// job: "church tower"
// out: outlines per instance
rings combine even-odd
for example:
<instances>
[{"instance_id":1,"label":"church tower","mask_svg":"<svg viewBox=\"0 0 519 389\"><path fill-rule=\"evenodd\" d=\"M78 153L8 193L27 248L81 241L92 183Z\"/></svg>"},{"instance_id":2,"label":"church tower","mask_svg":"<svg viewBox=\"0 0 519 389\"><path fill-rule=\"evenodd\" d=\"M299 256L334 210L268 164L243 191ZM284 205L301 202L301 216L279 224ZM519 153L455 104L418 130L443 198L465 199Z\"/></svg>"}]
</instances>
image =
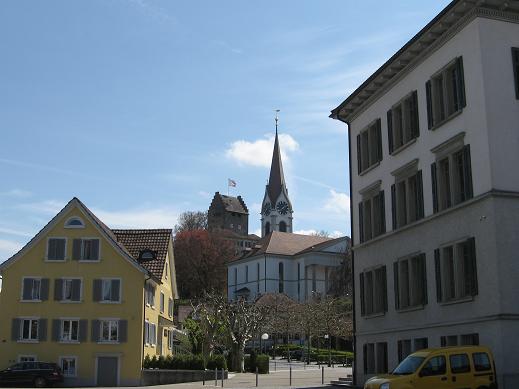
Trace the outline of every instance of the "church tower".
<instances>
[{"instance_id":1,"label":"church tower","mask_svg":"<svg viewBox=\"0 0 519 389\"><path fill-rule=\"evenodd\" d=\"M291 203L288 196L288 192L285 181L283 171L278 136L278 117L276 112L276 119L275 117L276 129L275 140L273 153L269 180L266 186L264 198L262 204L261 222L262 228L262 238L272 231L288 232L292 234L293 228L293 211Z\"/></svg>"}]
</instances>

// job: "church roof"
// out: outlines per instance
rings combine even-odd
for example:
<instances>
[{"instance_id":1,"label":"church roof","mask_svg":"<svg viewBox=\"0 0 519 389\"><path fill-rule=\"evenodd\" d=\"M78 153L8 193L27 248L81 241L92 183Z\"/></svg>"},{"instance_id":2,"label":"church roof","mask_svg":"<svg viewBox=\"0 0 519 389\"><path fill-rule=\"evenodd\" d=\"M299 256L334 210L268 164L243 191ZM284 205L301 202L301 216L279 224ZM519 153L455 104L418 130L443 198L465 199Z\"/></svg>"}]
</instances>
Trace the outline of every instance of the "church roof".
<instances>
[{"instance_id":1,"label":"church roof","mask_svg":"<svg viewBox=\"0 0 519 389\"><path fill-rule=\"evenodd\" d=\"M271 203L275 204L285 185L285 181L284 177L281 157L278 137L277 130L276 131L275 140L273 153L270 173L269 180L267 187L268 196L269 196Z\"/></svg>"},{"instance_id":2,"label":"church roof","mask_svg":"<svg viewBox=\"0 0 519 389\"><path fill-rule=\"evenodd\" d=\"M247 252L243 255L233 260L238 260L264 254L285 255L290 256L305 253L311 251L319 251L319 249L328 244L345 238L330 239L326 237L288 233L276 231L272 231L258 242L253 249Z\"/></svg>"}]
</instances>

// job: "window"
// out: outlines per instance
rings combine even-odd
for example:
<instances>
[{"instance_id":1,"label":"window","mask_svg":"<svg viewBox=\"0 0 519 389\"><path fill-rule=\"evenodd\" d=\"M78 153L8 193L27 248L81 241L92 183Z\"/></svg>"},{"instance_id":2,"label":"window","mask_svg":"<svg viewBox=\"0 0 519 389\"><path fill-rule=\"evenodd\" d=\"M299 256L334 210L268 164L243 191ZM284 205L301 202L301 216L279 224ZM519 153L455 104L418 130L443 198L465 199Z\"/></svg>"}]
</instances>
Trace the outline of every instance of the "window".
<instances>
[{"instance_id":1,"label":"window","mask_svg":"<svg viewBox=\"0 0 519 389\"><path fill-rule=\"evenodd\" d=\"M440 125L459 111L466 106L463 65L462 57L458 57L430 79L426 84L427 105L428 119L428 127L431 129Z\"/></svg>"},{"instance_id":2,"label":"window","mask_svg":"<svg viewBox=\"0 0 519 389\"><path fill-rule=\"evenodd\" d=\"M121 279L102 279L100 280L94 280L94 301L97 301L107 303L116 303L121 301Z\"/></svg>"},{"instance_id":3,"label":"window","mask_svg":"<svg viewBox=\"0 0 519 389\"><path fill-rule=\"evenodd\" d=\"M119 322L116 320L100 320L100 335L101 333L100 340L102 342L118 342Z\"/></svg>"},{"instance_id":4,"label":"window","mask_svg":"<svg viewBox=\"0 0 519 389\"><path fill-rule=\"evenodd\" d=\"M357 136L357 153L358 173L360 174L372 167L382 160L381 130L381 120L377 119L359 134Z\"/></svg>"},{"instance_id":5,"label":"window","mask_svg":"<svg viewBox=\"0 0 519 389\"><path fill-rule=\"evenodd\" d=\"M21 322L21 335L20 339L25 341L30 340L39 340L38 332L39 328L39 320L37 319L22 319Z\"/></svg>"},{"instance_id":6,"label":"window","mask_svg":"<svg viewBox=\"0 0 519 389\"><path fill-rule=\"evenodd\" d=\"M431 165L433 197L433 205L434 213L443 210L472 198L473 196L472 175L471 168L470 145L466 145L443 157Z\"/></svg>"},{"instance_id":7,"label":"window","mask_svg":"<svg viewBox=\"0 0 519 389\"><path fill-rule=\"evenodd\" d=\"M269 234L270 232L270 222L267 222L265 225L265 232L264 234L265 236Z\"/></svg>"},{"instance_id":8,"label":"window","mask_svg":"<svg viewBox=\"0 0 519 389\"><path fill-rule=\"evenodd\" d=\"M23 278L22 301L42 301L42 284L44 280L40 278ZM48 286L47 289L48 291Z\"/></svg>"},{"instance_id":9,"label":"window","mask_svg":"<svg viewBox=\"0 0 519 389\"><path fill-rule=\"evenodd\" d=\"M163 292L160 292L160 313L164 313L165 311L165 297Z\"/></svg>"},{"instance_id":10,"label":"window","mask_svg":"<svg viewBox=\"0 0 519 389\"><path fill-rule=\"evenodd\" d=\"M261 293L260 292L260 264L258 261L257 266L257 294Z\"/></svg>"},{"instance_id":11,"label":"window","mask_svg":"<svg viewBox=\"0 0 519 389\"><path fill-rule=\"evenodd\" d=\"M475 371L482 371L491 370L491 365L489 357L487 353L481 352L479 352L472 355L474 367Z\"/></svg>"},{"instance_id":12,"label":"window","mask_svg":"<svg viewBox=\"0 0 519 389\"><path fill-rule=\"evenodd\" d=\"M301 290L300 279L301 281L301 265L299 262L297 266L298 277L297 275L298 282L297 285L298 300L299 302L301 298L300 294Z\"/></svg>"},{"instance_id":13,"label":"window","mask_svg":"<svg viewBox=\"0 0 519 389\"><path fill-rule=\"evenodd\" d=\"M73 260L90 261L99 261L100 240L96 238L92 239L73 239Z\"/></svg>"},{"instance_id":14,"label":"window","mask_svg":"<svg viewBox=\"0 0 519 389\"><path fill-rule=\"evenodd\" d=\"M148 249L140 251L139 256L139 260L144 261L154 260L156 257L156 252Z\"/></svg>"},{"instance_id":15,"label":"window","mask_svg":"<svg viewBox=\"0 0 519 389\"><path fill-rule=\"evenodd\" d=\"M363 350L364 362L364 374L371 374L388 373L388 366L387 343L385 342L380 343L370 343L364 344Z\"/></svg>"},{"instance_id":16,"label":"window","mask_svg":"<svg viewBox=\"0 0 519 389\"><path fill-rule=\"evenodd\" d=\"M450 355L449 357L451 369L451 372L454 374L465 373L470 372L470 365L469 358L467 354L456 354L454 355Z\"/></svg>"},{"instance_id":17,"label":"window","mask_svg":"<svg viewBox=\"0 0 519 389\"><path fill-rule=\"evenodd\" d=\"M360 288L361 310L361 315L364 316L370 316L368 315L383 313L387 311L387 289L386 270L386 266L382 266L372 270L366 271L360 274Z\"/></svg>"},{"instance_id":18,"label":"window","mask_svg":"<svg viewBox=\"0 0 519 389\"><path fill-rule=\"evenodd\" d=\"M512 53L513 69L514 73L515 85L516 99L519 99L519 48L512 48Z\"/></svg>"},{"instance_id":19,"label":"window","mask_svg":"<svg viewBox=\"0 0 519 389\"><path fill-rule=\"evenodd\" d=\"M33 362L37 361L37 357L34 355L21 355L19 356L18 357L18 362Z\"/></svg>"},{"instance_id":20,"label":"window","mask_svg":"<svg viewBox=\"0 0 519 389\"><path fill-rule=\"evenodd\" d=\"M438 302L446 302L478 295L478 290L477 273L475 239L470 237L470 239L448 246L435 250L436 285Z\"/></svg>"},{"instance_id":21,"label":"window","mask_svg":"<svg viewBox=\"0 0 519 389\"><path fill-rule=\"evenodd\" d=\"M236 288L238 282L237 279L238 278L237 273L237 268L234 268L234 284Z\"/></svg>"},{"instance_id":22,"label":"window","mask_svg":"<svg viewBox=\"0 0 519 389\"><path fill-rule=\"evenodd\" d=\"M49 238L47 242L47 255L46 260L51 261L65 261L66 245L66 238Z\"/></svg>"},{"instance_id":23,"label":"window","mask_svg":"<svg viewBox=\"0 0 519 389\"><path fill-rule=\"evenodd\" d=\"M420 376L424 377L427 376L431 376L444 375L446 372L446 360L444 356L437 356L431 358L424 366L420 372Z\"/></svg>"},{"instance_id":24,"label":"window","mask_svg":"<svg viewBox=\"0 0 519 389\"><path fill-rule=\"evenodd\" d=\"M451 346L466 345L479 345L479 334L474 333L472 334L457 335L441 336L440 341L441 347Z\"/></svg>"},{"instance_id":25,"label":"window","mask_svg":"<svg viewBox=\"0 0 519 389\"><path fill-rule=\"evenodd\" d=\"M152 307L156 306L154 305L155 295L155 286L152 286L154 285L147 283L145 289L145 301L148 306Z\"/></svg>"},{"instance_id":26,"label":"window","mask_svg":"<svg viewBox=\"0 0 519 389\"><path fill-rule=\"evenodd\" d=\"M79 341L78 332L79 334L79 320L71 320L67 319L65 320L61 320L61 328L60 341L65 342L75 342Z\"/></svg>"},{"instance_id":27,"label":"window","mask_svg":"<svg viewBox=\"0 0 519 389\"><path fill-rule=\"evenodd\" d=\"M249 280L249 268L247 264L245 267L245 282L248 282Z\"/></svg>"},{"instance_id":28,"label":"window","mask_svg":"<svg viewBox=\"0 0 519 389\"><path fill-rule=\"evenodd\" d=\"M397 177L396 183L391 186L392 216L392 221L393 229L399 228L420 219L424 218L423 190L422 170L403 177Z\"/></svg>"},{"instance_id":29,"label":"window","mask_svg":"<svg viewBox=\"0 0 519 389\"><path fill-rule=\"evenodd\" d=\"M171 329L169 332L168 330L168 349L172 350L173 349L174 341L174 333Z\"/></svg>"},{"instance_id":30,"label":"window","mask_svg":"<svg viewBox=\"0 0 519 389\"><path fill-rule=\"evenodd\" d=\"M279 231L282 232L287 232L287 226L285 222L283 221L282 220L279 224Z\"/></svg>"},{"instance_id":31,"label":"window","mask_svg":"<svg viewBox=\"0 0 519 389\"><path fill-rule=\"evenodd\" d=\"M54 296L56 301L69 302L79 302L81 299L81 279L55 279L54 284Z\"/></svg>"},{"instance_id":32,"label":"window","mask_svg":"<svg viewBox=\"0 0 519 389\"><path fill-rule=\"evenodd\" d=\"M77 373L76 367L77 365L77 357L60 357L60 362L59 364L61 368L64 377L76 377Z\"/></svg>"},{"instance_id":33,"label":"window","mask_svg":"<svg viewBox=\"0 0 519 389\"><path fill-rule=\"evenodd\" d=\"M153 323L146 321L145 322L145 344L155 346L156 344L156 325Z\"/></svg>"},{"instance_id":34,"label":"window","mask_svg":"<svg viewBox=\"0 0 519 389\"><path fill-rule=\"evenodd\" d=\"M398 358L399 362L403 361L407 356L416 351L428 348L428 338L417 338L413 340L409 339L400 340L397 342L398 350Z\"/></svg>"},{"instance_id":35,"label":"window","mask_svg":"<svg viewBox=\"0 0 519 389\"><path fill-rule=\"evenodd\" d=\"M389 153L392 154L396 150L397 150L419 136L418 104L417 97L417 91L414 91L392 107L387 113L388 136L389 144Z\"/></svg>"},{"instance_id":36,"label":"window","mask_svg":"<svg viewBox=\"0 0 519 389\"><path fill-rule=\"evenodd\" d=\"M85 226L83 220L78 217L70 217L65 223L65 228L84 228Z\"/></svg>"},{"instance_id":37,"label":"window","mask_svg":"<svg viewBox=\"0 0 519 389\"><path fill-rule=\"evenodd\" d=\"M284 293L284 266L283 262L279 262L278 268L279 278L279 282L278 289L279 293Z\"/></svg>"},{"instance_id":38,"label":"window","mask_svg":"<svg viewBox=\"0 0 519 389\"><path fill-rule=\"evenodd\" d=\"M427 286L426 263L426 258L425 254L420 254L409 258L402 259L394 262L394 275L395 309L403 309L427 304Z\"/></svg>"},{"instance_id":39,"label":"window","mask_svg":"<svg viewBox=\"0 0 519 389\"><path fill-rule=\"evenodd\" d=\"M173 317L173 301L170 297L170 299L168 299L168 315L169 317Z\"/></svg>"},{"instance_id":40,"label":"window","mask_svg":"<svg viewBox=\"0 0 519 389\"><path fill-rule=\"evenodd\" d=\"M384 190L381 191L373 192L363 195L363 201L359 203L359 220L360 242L365 242L386 232L385 222L385 209Z\"/></svg>"}]
</instances>

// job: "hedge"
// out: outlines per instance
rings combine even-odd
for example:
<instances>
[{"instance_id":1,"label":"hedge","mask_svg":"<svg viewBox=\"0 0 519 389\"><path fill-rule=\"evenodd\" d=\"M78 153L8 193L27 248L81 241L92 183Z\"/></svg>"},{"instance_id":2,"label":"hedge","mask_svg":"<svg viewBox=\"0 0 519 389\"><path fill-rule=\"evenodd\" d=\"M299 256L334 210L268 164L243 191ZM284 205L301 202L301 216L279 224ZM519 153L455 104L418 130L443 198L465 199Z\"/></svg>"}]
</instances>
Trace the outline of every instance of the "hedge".
<instances>
[{"instance_id":1,"label":"hedge","mask_svg":"<svg viewBox=\"0 0 519 389\"><path fill-rule=\"evenodd\" d=\"M165 356L154 356L150 358L147 354L143 363L143 367L147 369L159 369L182 370L204 370L204 361L202 355L179 355L163 357ZM207 363L207 368L212 369L219 368L217 369L227 368L226 360L223 355L215 355L210 357Z\"/></svg>"},{"instance_id":2,"label":"hedge","mask_svg":"<svg viewBox=\"0 0 519 389\"><path fill-rule=\"evenodd\" d=\"M269 374L269 355L263 354L259 354L251 353L250 355L246 355L244 361L244 367L245 371L251 372L255 373L257 366L259 374Z\"/></svg>"}]
</instances>

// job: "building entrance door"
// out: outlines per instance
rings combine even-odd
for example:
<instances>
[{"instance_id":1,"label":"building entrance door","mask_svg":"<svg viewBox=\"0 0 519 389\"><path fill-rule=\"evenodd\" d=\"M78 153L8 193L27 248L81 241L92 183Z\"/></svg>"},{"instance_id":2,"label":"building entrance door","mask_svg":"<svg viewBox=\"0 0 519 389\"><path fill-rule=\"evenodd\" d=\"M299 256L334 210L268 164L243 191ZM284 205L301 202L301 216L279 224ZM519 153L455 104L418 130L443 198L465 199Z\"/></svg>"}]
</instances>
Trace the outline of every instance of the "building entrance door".
<instances>
[{"instance_id":1,"label":"building entrance door","mask_svg":"<svg viewBox=\"0 0 519 389\"><path fill-rule=\"evenodd\" d=\"M118 367L118 357L97 357L97 386L106 387L118 386L119 371Z\"/></svg>"}]
</instances>

